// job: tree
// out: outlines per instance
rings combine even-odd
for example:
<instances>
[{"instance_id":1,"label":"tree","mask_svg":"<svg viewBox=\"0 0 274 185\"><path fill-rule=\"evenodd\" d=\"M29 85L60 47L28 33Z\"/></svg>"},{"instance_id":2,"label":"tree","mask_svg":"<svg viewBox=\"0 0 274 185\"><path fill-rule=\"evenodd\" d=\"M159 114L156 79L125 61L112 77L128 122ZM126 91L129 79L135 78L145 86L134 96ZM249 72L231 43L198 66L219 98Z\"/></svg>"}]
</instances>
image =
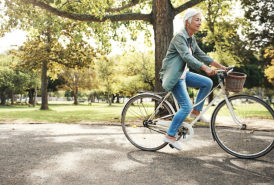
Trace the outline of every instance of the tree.
<instances>
[{"instance_id":1,"label":"tree","mask_svg":"<svg viewBox=\"0 0 274 185\"><path fill-rule=\"evenodd\" d=\"M268 65L272 66L271 62L273 58L273 55L271 55L271 50L274 50L274 30L273 32L274 24L274 15L273 17L274 5L273 0L241 0L242 5L245 11L245 16L248 21L246 25L243 30L245 34L249 44L248 46L255 52L259 51L258 55L259 57L259 61L258 65L259 65L264 69L266 69Z\"/></svg>"},{"instance_id":2,"label":"tree","mask_svg":"<svg viewBox=\"0 0 274 185\"><path fill-rule=\"evenodd\" d=\"M274 30L273 32L274 24L274 15L273 17L274 5L273 0L241 0L242 6L245 7L245 17L249 20L248 24L243 31L244 31L249 41L249 47L255 52L256 52L259 58L257 65L265 72L265 76L267 77L269 82L274 82L274 75L273 77L274 69ZM273 86L266 82L264 82L264 86L273 90ZM272 91L266 90L270 93Z\"/></svg>"},{"instance_id":3,"label":"tree","mask_svg":"<svg viewBox=\"0 0 274 185\"><path fill-rule=\"evenodd\" d=\"M40 86L41 88L41 79L38 77L41 76L41 75L38 70L32 72L28 71L25 69L24 71L29 74L30 78L29 82L25 88L27 88L24 90L28 91L29 97L29 104L31 104L35 107L36 106L36 102L37 90Z\"/></svg>"},{"instance_id":4,"label":"tree","mask_svg":"<svg viewBox=\"0 0 274 185\"><path fill-rule=\"evenodd\" d=\"M203 30L205 33L205 38L203 38L203 42L206 42L207 44L214 45L213 50L208 53L210 56L220 63L226 66L235 65L241 61L237 54L238 48L235 48L235 46L243 46L244 44L240 39L237 33L237 30L243 21L241 18L233 17L231 12L235 6L231 1L223 0L206 0L200 4L199 4L205 18L205 24Z\"/></svg>"},{"instance_id":5,"label":"tree","mask_svg":"<svg viewBox=\"0 0 274 185\"><path fill-rule=\"evenodd\" d=\"M111 106L110 95L111 95L113 91L113 87L115 82L114 76L116 75L116 71L114 69L116 60L112 58L113 59L108 59L105 57L104 57L97 61L96 62L96 68L98 76L98 80L100 84L102 84L104 85L100 87L103 91L105 90L101 88L105 88L107 93L107 101Z\"/></svg>"},{"instance_id":6,"label":"tree","mask_svg":"<svg viewBox=\"0 0 274 185\"><path fill-rule=\"evenodd\" d=\"M1 35L6 32L10 31L15 28L31 31L31 35L28 39L24 46L19 49L23 52L16 54L22 58L18 65L20 67L26 68L30 70L37 69L41 69L41 84L42 100L41 109L48 109L47 80L48 72L53 76L57 75L61 67L65 66L73 68L76 67L80 68L90 63L96 54L96 51L87 44L83 39L83 31L85 31L85 35L89 36L90 32L87 30L87 26L80 22L72 21L58 17L49 12L27 5L23 2L19 1L11 1L7 0L5 5L5 9L6 16L1 17L2 24L0 29Z\"/></svg>"},{"instance_id":7,"label":"tree","mask_svg":"<svg viewBox=\"0 0 274 185\"><path fill-rule=\"evenodd\" d=\"M143 84L142 82L138 76L130 76L126 78L124 78L124 79L121 83L121 91L125 92L125 94L129 94L131 97L135 95L137 91L143 88Z\"/></svg>"},{"instance_id":8,"label":"tree","mask_svg":"<svg viewBox=\"0 0 274 185\"><path fill-rule=\"evenodd\" d=\"M11 60L12 59L11 56L5 55L1 55L0 58L0 91L1 101L1 105L5 105L6 100L9 92L7 92L11 90L10 89L14 87L13 81L14 77L14 72L13 70L9 68L9 63Z\"/></svg>"},{"instance_id":9,"label":"tree","mask_svg":"<svg viewBox=\"0 0 274 185\"><path fill-rule=\"evenodd\" d=\"M251 42L254 49L254 47L258 47L259 48L263 46L273 46L274 40L274 30L273 32L274 24L274 15L273 17L274 5L273 0L241 0L241 3L244 8L245 12L245 17L250 21L245 30L244 29L245 33L248 37L249 42Z\"/></svg>"},{"instance_id":10,"label":"tree","mask_svg":"<svg viewBox=\"0 0 274 185\"><path fill-rule=\"evenodd\" d=\"M247 76L244 87L247 88L261 87L263 85L264 79L264 74L262 69L258 69L258 66L254 65L243 65L245 66L235 67L234 69L235 71L243 73L247 75Z\"/></svg>"},{"instance_id":11,"label":"tree","mask_svg":"<svg viewBox=\"0 0 274 185\"><path fill-rule=\"evenodd\" d=\"M146 90L154 91L155 85L155 72L154 67L153 67L155 63L154 58L154 52L152 51L143 51L135 50L137 51L127 53L125 56L120 57L120 73L122 74L122 78L127 77L134 76L142 82L143 86L142 88Z\"/></svg>"},{"instance_id":12,"label":"tree","mask_svg":"<svg viewBox=\"0 0 274 185\"><path fill-rule=\"evenodd\" d=\"M0 91L1 101L1 105L5 105L6 100L8 95L8 91L12 88L14 87L13 80L14 75L13 70L6 67L2 67L1 69L0 67Z\"/></svg>"},{"instance_id":13,"label":"tree","mask_svg":"<svg viewBox=\"0 0 274 185\"><path fill-rule=\"evenodd\" d=\"M48 86L47 88L49 92L57 92L58 90L58 88L56 87L60 86L65 83L63 80L64 79L56 78L58 79L53 79L49 77L48 78Z\"/></svg>"},{"instance_id":14,"label":"tree","mask_svg":"<svg viewBox=\"0 0 274 185\"><path fill-rule=\"evenodd\" d=\"M94 85L95 77L94 70L90 68L85 68L80 70L78 69L64 69L58 76L61 80L62 78L63 83L57 87L58 89L63 90L67 90L71 92L71 93L74 98L74 104L77 105L78 103L78 99L77 101L78 96L78 92L82 90L91 90Z\"/></svg>"},{"instance_id":15,"label":"tree","mask_svg":"<svg viewBox=\"0 0 274 185\"><path fill-rule=\"evenodd\" d=\"M0 76L0 84L1 100L1 104L5 106L6 98L10 97L11 99L11 104L14 104L14 92L17 91L22 91L26 90L31 80L31 76L27 71L21 70L15 70L10 67L10 64L16 60L14 56L7 54L9 55L1 55L0 60L0 69L1 67Z\"/></svg>"},{"instance_id":16,"label":"tree","mask_svg":"<svg viewBox=\"0 0 274 185\"><path fill-rule=\"evenodd\" d=\"M70 1L63 1L56 0L52 1L42 0L44 1L32 0L5 0L7 7L6 13L16 20L22 18L14 16L13 14L15 10L23 14L32 14L33 5L41 8L61 17L81 21L86 21L88 26L92 28L95 33L95 38L100 41L104 47L108 47L110 38L121 41L125 41L125 37L116 32L120 32L118 28L127 27L131 32L131 38L136 39L138 35L138 30L143 30L149 24L153 25L155 45L155 91L159 91L163 90L160 83L159 74L162 65L162 61L165 56L167 50L170 42L173 36L173 20L175 16L187 9L203 1L204 0L190 0L185 3L175 6L175 0L127 0L123 1L105 0L98 1L96 0ZM146 34L147 39L152 35L147 29ZM5 27L1 30L8 30L8 27ZM8 12L12 9L12 13ZM103 24L97 24L101 22Z\"/></svg>"},{"instance_id":17,"label":"tree","mask_svg":"<svg viewBox=\"0 0 274 185\"><path fill-rule=\"evenodd\" d=\"M274 95L274 89L272 88L265 88L264 94L269 100L271 104L272 102L272 98Z\"/></svg>"},{"instance_id":18,"label":"tree","mask_svg":"<svg viewBox=\"0 0 274 185\"><path fill-rule=\"evenodd\" d=\"M263 56L266 58L268 57L272 59L271 61L271 65L270 66L269 64L265 70L265 74L267 77L270 83L271 81L274 85L274 47L271 51L271 49L267 49L265 52L267 53Z\"/></svg>"},{"instance_id":19,"label":"tree","mask_svg":"<svg viewBox=\"0 0 274 185\"><path fill-rule=\"evenodd\" d=\"M20 62L16 63L16 68L27 68L28 70L32 70L41 69L42 73L41 79L42 83L41 89L42 91L42 102L41 109L48 109L47 90L48 75L55 79L57 74L61 72L61 69L65 66L71 68L82 68L87 66L91 64L96 56L96 52L86 41L82 40L77 41L73 40L64 47L62 43L59 41L59 37L55 35L50 29L44 32L44 35L40 35L34 38L29 38L25 44L19 48L20 52L13 52L20 58ZM67 31L69 30L63 30L60 34L68 34ZM49 69L50 74L47 74Z\"/></svg>"}]
</instances>

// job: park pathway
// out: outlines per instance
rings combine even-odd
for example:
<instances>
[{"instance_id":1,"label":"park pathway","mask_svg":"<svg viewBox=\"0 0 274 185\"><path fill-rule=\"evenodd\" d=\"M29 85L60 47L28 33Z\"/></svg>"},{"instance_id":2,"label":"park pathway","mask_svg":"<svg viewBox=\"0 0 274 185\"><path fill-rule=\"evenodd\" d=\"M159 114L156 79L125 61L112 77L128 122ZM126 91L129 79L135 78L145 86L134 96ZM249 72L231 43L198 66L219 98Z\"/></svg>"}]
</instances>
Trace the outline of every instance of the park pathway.
<instances>
[{"instance_id":1,"label":"park pathway","mask_svg":"<svg viewBox=\"0 0 274 185\"><path fill-rule=\"evenodd\" d=\"M212 139L208 128L195 128L195 135L193 139L186 143L181 143L183 150L179 152L167 146L163 149L157 152L147 152L141 151L131 145L124 135L120 126L109 126L66 124L0 124L0 185L84 185L93 184L97 185L142 184L151 185L170 184L174 185L179 184L187 185L206 184L248 184L246 185L255 184L274 184L274 151L261 158L254 160L245 160L236 158L225 153Z\"/></svg>"}]
</instances>

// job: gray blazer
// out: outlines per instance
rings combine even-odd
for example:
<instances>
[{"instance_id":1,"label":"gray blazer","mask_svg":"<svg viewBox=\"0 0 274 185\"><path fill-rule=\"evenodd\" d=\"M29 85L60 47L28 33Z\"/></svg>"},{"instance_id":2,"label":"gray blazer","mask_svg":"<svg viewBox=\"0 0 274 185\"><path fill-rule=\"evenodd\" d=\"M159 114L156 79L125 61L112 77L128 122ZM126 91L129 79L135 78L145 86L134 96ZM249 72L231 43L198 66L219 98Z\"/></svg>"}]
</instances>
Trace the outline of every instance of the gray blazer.
<instances>
[{"instance_id":1,"label":"gray blazer","mask_svg":"<svg viewBox=\"0 0 274 185\"><path fill-rule=\"evenodd\" d=\"M182 30L174 36L171 42L166 55L162 63L162 67L160 71L160 77L162 80L162 84L163 88L167 91L171 91L178 81L183 73L185 64L186 62L189 68L190 67L195 70L198 70L203 64L199 61L201 61L207 65L211 65L209 64L213 62L213 59L204 53L199 47L194 36L190 37L189 36L186 30ZM190 44L192 49L193 54L192 56L189 52L189 48Z\"/></svg>"}]
</instances>

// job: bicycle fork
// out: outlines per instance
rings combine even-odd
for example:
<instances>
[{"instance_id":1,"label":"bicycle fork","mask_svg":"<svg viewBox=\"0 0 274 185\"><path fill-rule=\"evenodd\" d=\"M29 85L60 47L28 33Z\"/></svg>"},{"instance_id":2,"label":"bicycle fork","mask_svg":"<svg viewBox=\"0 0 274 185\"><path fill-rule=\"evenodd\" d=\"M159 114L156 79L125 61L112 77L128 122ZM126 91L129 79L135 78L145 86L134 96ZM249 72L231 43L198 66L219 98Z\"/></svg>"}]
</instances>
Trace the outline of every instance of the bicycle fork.
<instances>
[{"instance_id":1,"label":"bicycle fork","mask_svg":"<svg viewBox=\"0 0 274 185\"><path fill-rule=\"evenodd\" d=\"M220 85L222 89L224 97L224 98L229 109L231 115L235 123L241 127L243 130L245 127L245 125L243 124L237 119L233 110L233 108L225 92L225 89L223 83L220 83Z\"/></svg>"}]
</instances>

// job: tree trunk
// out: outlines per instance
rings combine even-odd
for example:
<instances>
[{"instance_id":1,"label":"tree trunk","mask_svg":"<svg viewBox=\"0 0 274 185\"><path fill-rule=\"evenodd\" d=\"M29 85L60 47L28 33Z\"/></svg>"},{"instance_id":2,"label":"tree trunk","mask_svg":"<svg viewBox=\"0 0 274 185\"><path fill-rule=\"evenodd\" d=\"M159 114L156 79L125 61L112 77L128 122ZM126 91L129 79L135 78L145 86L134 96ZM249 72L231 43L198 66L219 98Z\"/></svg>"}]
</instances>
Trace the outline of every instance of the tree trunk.
<instances>
[{"instance_id":1,"label":"tree trunk","mask_svg":"<svg viewBox=\"0 0 274 185\"><path fill-rule=\"evenodd\" d=\"M1 105L5 105L6 99L6 97L4 93L2 91L1 94Z\"/></svg>"},{"instance_id":2,"label":"tree trunk","mask_svg":"<svg viewBox=\"0 0 274 185\"><path fill-rule=\"evenodd\" d=\"M46 110L48 109L48 99L47 84L48 83L47 78L47 61L43 61L42 64L42 68L41 83L42 81L41 86L41 90L42 98L41 109Z\"/></svg>"},{"instance_id":3,"label":"tree trunk","mask_svg":"<svg viewBox=\"0 0 274 185\"><path fill-rule=\"evenodd\" d=\"M108 100L107 100L109 104L110 105L111 105L110 96L110 84L108 82Z\"/></svg>"},{"instance_id":4,"label":"tree trunk","mask_svg":"<svg viewBox=\"0 0 274 185\"><path fill-rule=\"evenodd\" d=\"M11 105L14 105L14 90L11 90Z\"/></svg>"},{"instance_id":5,"label":"tree trunk","mask_svg":"<svg viewBox=\"0 0 274 185\"><path fill-rule=\"evenodd\" d=\"M125 103L126 93L124 93L123 96L123 103Z\"/></svg>"},{"instance_id":6,"label":"tree trunk","mask_svg":"<svg viewBox=\"0 0 274 185\"><path fill-rule=\"evenodd\" d=\"M116 99L116 103L120 103L119 96L118 92L116 95L117 101Z\"/></svg>"},{"instance_id":7,"label":"tree trunk","mask_svg":"<svg viewBox=\"0 0 274 185\"><path fill-rule=\"evenodd\" d=\"M78 99L77 101L78 95L78 87L76 87L76 90L74 94L73 92L74 100L74 105L78 105Z\"/></svg>"},{"instance_id":8,"label":"tree trunk","mask_svg":"<svg viewBox=\"0 0 274 185\"><path fill-rule=\"evenodd\" d=\"M262 88L258 88L258 95L260 99L263 99L264 95L264 89Z\"/></svg>"},{"instance_id":9,"label":"tree trunk","mask_svg":"<svg viewBox=\"0 0 274 185\"><path fill-rule=\"evenodd\" d=\"M31 89L27 92L29 92L29 104L33 104L34 96L34 89Z\"/></svg>"},{"instance_id":10,"label":"tree trunk","mask_svg":"<svg viewBox=\"0 0 274 185\"><path fill-rule=\"evenodd\" d=\"M150 81L149 84L151 87L151 91L154 91L155 88L154 87L153 81Z\"/></svg>"},{"instance_id":11,"label":"tree trunk","mask_svg":"<svg viewBox=\"0 0 274 185\"><path fill-rule=\"evenodd\" d=\"M169 1L155 0L153 2L153 23L152 21L154 31L155 47L155 92L159 92L164 91L161 84L159 76L159 73L162 66L162 61L164 58L168 49L170 42L173 37L173 21L174 17L173 8Z\"/></svg>"},{"instance_id":12,"label":"tree trunk","mask_svg":"<svg viewBox=\"0 0 274 185\"><path fill-rule=\"evenodd\" d=\"M112 93L111 103L114 103L114 100L116 96L113 94Z\"/></svg>"},{"instance_id":13,"label":"tree trunk","mask_svg":"<svg viewBox=\"0 0 274 185\"><path fill-rule=\"evenodd\" d=\"M74 97L74 91L71 91L71 95L73 98L73 102L75 98Z\"/></svg>"},{"instance_id":14,"label":"tree trunk","mask_svg":"<svg viewBox=\"0 0 274 185\"><path fill-rule=\"evenodd\" d=\"M36 106L37 92L37 87L35 87L35 90L33 91L35 91L33 104L34 108Z\"/></svg>"}]
</instances>

